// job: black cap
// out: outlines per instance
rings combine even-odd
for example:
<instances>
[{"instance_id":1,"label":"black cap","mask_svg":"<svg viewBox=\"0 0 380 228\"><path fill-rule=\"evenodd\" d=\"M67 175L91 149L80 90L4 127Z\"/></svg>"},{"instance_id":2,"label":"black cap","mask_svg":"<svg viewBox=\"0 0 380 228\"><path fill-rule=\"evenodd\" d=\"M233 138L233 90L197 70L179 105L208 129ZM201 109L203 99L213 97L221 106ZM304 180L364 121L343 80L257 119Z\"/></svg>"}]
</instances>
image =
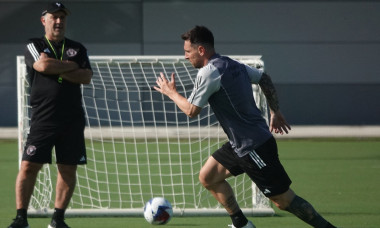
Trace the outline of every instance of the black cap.
<instances>
[{"instance_id":1,"label":"black cap","mask_svg":"<svg viewBox=\"0 0 380 228\"><path fill-rule=\"evenodd\" d=\"M56 12L61 11L65 12L66 15L70 15L70 11L60 2L51 2L53 3L49 3L45 8L42 13L42 17L43 16L47 13L52 13Z\"/></svg>"}]
</instances>

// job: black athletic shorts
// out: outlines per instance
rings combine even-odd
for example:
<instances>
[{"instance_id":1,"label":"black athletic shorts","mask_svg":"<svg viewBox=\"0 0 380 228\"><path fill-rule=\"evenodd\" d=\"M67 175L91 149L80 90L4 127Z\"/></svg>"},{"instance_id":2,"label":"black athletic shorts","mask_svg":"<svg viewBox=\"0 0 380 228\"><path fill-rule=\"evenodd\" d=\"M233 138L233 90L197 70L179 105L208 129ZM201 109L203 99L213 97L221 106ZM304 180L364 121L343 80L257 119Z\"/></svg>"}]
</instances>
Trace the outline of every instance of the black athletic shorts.
<instances>
[{"instance_id":1,"label":"black athletic shorts","mask_svg":"<svg viewBox=\"0 0 380 228\"><path fill-rule=\"evenodd\" d=\"M221 148L214 152L212 156L235 176L245 173L247 174L263 193L266 197L274 196L285 192L290 188L291 181L279 160L277 145L275 139L272 137L262 145L255 150L240 158L233 150L229 142L225 143Z\"/></svg>"},{"instance_id":2,"label":"black athletic shorts","mask_svg":"<svg viewBox=\"0 0 380 228\"><path fill-rule=\"evenodd\" d=\"M73 165L86 164L87 162L84 135L84 126L83 122L75 122L58 127L54 127L34 128L32 127L28 136L22 159L23 160L39 163L52 163L52 149L55 148L56 159L56 163L60 164Z\"/></svg>"}]
</instances>

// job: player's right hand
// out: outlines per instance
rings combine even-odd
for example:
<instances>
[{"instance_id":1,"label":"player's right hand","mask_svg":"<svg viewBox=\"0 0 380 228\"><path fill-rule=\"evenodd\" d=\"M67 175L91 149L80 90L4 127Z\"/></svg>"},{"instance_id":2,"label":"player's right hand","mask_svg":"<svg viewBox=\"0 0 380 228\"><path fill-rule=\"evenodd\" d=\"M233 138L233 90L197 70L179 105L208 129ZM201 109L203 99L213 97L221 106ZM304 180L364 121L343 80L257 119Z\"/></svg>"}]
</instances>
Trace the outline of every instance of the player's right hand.
<instances>
[{"instance_id":1,"label":"player's right hand","mask_svg":"<svg viewBox=\"0 0 380 228\"><path fill-rule=\"evenodd\" d=\"M273 132L274 130L274 133L283 135L285 131L286 134L288 134L291 129L290 125L289 125L280 111L279 110L275 112L271 112L270 127L270 131Z\"/></svg>"}]
</instances>

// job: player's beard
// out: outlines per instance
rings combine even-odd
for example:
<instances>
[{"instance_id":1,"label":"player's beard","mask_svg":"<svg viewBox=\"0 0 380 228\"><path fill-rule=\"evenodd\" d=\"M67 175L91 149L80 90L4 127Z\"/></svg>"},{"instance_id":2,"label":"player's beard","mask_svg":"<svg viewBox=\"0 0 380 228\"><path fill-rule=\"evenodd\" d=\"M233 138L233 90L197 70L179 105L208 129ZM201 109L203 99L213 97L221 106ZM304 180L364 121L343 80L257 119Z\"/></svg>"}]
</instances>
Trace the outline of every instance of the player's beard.
<instances>
[{"instance_id":1,"label":"player's beard","mask_svg":"<svg viewBox=\"0 0 380 228\"><path fill-rule=\"evenodd\" d=\"M198 69L203 67L203 62L198 58L194 58L193 61L191 61L189 60L193 66L193 67Z\"/></svg>"}]
</instances>

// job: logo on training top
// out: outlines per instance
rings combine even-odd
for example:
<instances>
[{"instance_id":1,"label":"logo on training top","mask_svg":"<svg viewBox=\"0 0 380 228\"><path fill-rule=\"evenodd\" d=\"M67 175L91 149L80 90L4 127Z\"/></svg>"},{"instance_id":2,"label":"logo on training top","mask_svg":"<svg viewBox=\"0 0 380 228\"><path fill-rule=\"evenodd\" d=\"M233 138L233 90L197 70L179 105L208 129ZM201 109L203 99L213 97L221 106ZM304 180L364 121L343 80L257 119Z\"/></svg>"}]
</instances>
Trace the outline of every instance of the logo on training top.
<instances>
[{"instance_id":1,"label":"logo on training top","mask_svg":"<svg viewBox=\"0 0 380 228\"><path fill-rule=\"evenodd\" d=\"M75 50L71 48L67 50L66 53L68 57L72 57L76 56L78 52Z\"/></svg>"},{"instance_id":2,"label":"logo on training top","mask_svg":"<svg viewBox=\"0 0 380 228\"><path fill-rule=\"evenodd\" d=\"M27 153L28 156L32 156L36 154L36 147L32 145L30 145L27 149L26 153Z\"/></svg>"},{"instance_id":3,"label":"logo on training top","mask_svg":"<svg viewBox=\"0 0 380 228\"><path fill-rule=\"evenodd\" d=\"M46 48L42 51L45 53L51 53L49 49L47 48Z\"/></svg>"},{"instance_id":4,"label":"logo on training top","mask_svg":"<svg viewBox=\"0 0 380 228\"><path fill-rule=\"evenodd\" d=\"M56 5L59 7L61 7L61 3L57 2Z\"/></svg>"}]
</instances>

